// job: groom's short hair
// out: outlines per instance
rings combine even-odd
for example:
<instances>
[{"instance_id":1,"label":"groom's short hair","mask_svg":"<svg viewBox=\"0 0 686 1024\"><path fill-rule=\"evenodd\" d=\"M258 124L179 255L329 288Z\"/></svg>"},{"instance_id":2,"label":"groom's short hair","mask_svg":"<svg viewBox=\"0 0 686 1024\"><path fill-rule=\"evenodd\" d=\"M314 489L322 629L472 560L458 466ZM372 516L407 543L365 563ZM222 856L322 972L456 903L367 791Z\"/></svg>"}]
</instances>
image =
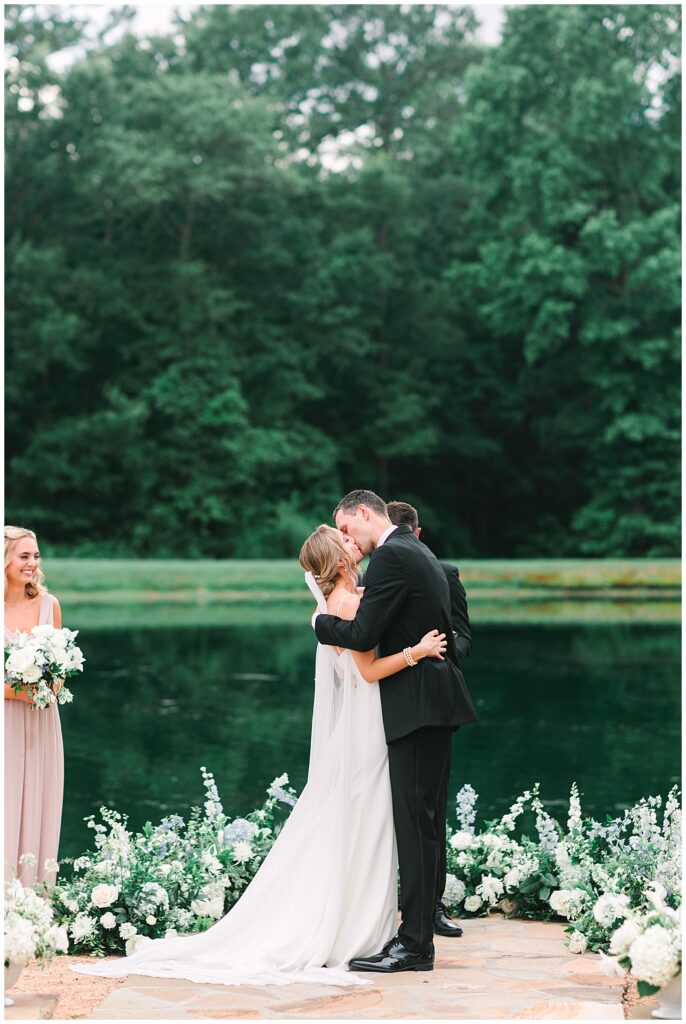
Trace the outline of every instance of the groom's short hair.
<instances>
[{"instance_id":1,"label":"groom's short hair","mask_svg":"<svg viewBox=\"0 0 686 1024\"><path fill-rule=\"evenodd\" d=\"M347 513L355 513L359 505L365 505L372 510L383 516L387 516L387 507L385 502L373 491L364 489L358 489L350 492L344 496L334 510L333 515L334 522L339 511L343 511Z\"/></svg>"},{"instance_id":2,"label":"groom's short hair","mask_svg":"<svg viewBox=\"0 0 686 1024\"><path fill-rule=\"evenodd\" d=\"M419 520L417 510L407 502L397 501L392 501L387 504L387 514L391 521L395 525L407 525L415 532L419 527Z\"/></svg>"}]
</instances>

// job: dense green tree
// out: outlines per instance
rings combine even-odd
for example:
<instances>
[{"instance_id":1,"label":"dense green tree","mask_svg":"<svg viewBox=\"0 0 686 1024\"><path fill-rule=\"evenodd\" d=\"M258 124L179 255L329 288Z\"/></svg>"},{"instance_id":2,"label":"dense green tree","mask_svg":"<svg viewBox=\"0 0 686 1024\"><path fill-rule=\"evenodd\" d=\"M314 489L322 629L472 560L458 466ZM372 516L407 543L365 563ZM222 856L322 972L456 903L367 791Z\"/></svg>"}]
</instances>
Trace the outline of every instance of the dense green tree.
<instances>
[{"instance_id":1,"label":"dense green tree","mask_svg":"<svg viewBox=\"0 0 686 1024\"><path fill-rule=\"evenodd\" d=\"M530 6L510 9L501 45L489 52L475 43L473 9L428 5L212 5L178 18L170 34L142 40L126 28L132 10L123 7L95 38L66 8L6 7L6 264L8 519L32 523L46 547L97 554L289 556L345 489L362 485L418 504L433 547L464 555L675 554L678 534L677 434L679 10L675 5ZM59 73L49 54L78 43L85 53Z\"/></svg>"}]
</instances>

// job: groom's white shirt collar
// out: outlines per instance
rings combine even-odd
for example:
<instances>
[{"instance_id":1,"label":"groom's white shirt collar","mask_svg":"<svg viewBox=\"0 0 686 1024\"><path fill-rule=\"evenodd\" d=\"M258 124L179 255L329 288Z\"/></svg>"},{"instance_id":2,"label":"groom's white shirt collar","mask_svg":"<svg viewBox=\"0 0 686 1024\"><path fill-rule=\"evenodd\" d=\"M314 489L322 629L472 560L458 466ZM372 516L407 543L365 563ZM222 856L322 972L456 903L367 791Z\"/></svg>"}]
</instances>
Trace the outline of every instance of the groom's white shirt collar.
<instances>
[{"instance_id":1,"label":"groom's white shirt collar","mask_svg":"<svg viewBox=\"0 0 686 1024\"><path fill-rule=\"evenodd\" d=\"M397 528L397 524L393 524L386 529L377 542L376 549L383 545L388 538L391 533Z\"/></svg>"}]
</instances>

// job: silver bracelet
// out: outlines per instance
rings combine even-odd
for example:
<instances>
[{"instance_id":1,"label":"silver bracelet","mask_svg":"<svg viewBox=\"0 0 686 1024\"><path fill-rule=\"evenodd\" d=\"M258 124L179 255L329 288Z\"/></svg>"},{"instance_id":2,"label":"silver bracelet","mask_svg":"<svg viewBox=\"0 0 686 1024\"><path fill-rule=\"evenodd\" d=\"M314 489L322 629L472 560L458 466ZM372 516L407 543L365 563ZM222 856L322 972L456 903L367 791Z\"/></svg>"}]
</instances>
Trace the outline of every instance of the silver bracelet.
<instances>
[{"instance_id":1,"label":"silver bracelet","mask_svg":"<svg viewBox=\"0 0 686 1024\"><path fill-rule=\"evenodd\" d=\"M412 655L411 651L411 647L407 647L403 649L403 653L406 661L409 667L413 667L417 665L417 661L415 661Z\"/></svg>"}]
</instances>

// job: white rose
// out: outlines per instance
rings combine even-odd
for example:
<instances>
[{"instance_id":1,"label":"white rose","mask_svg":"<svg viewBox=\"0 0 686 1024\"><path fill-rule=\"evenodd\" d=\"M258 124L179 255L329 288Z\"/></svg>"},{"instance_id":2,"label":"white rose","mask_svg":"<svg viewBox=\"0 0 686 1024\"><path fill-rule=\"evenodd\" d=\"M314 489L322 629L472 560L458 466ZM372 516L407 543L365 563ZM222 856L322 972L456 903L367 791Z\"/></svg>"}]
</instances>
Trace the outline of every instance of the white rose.
<instances>
[{"instance_id":1,"label":"white rose","mask_svg":"<svg viewBox=\"0 0 686 1024\"><path fill-rule=\"evenodd\" d=\"M584 952L587 948L587 940L584 934L576 930L570 934L568 938L568 947L571 952L579 954Z\"/></svg>"},{"instance_id":2,"label":"white rose","mask_svg":"<svg viewBox=\"0 0 686 1024\"><path fill-rule=\"evenodd\" d=\"M473 837L468 831L459 831L450 837L450 845L453 849L461 851L470 848L473 844Z\"/></svg>"},{"instance_id":3,"label":"white rose","mask_svg":"<svg viewBox=\"0 0 686 1024\"><path fill-rule=\"evenodd\" d=\"M641 933L641 929L635 921L631 919L626 919L619 928L614 931L611 937L609 949L612 954L616 956L621 956L627 952L634 941L638 938Z\"/></svg>"},{"instance_id":4,"label":"white rose","mask_svg":"<svg viewBox=\"0 0 686 1024\"><path fill-rule=\"evenodd\" d=\"M480 896L476 895L471 895L465 899L464 906L466 910L470 912L474 912L478 910L481 906L483 901Z\"/></svg>"},{"instance_id":5,"label":"white rose","mask_svg":"<svg viewBox=\"0 0 686 1024\"><path fill-rule=\"evenodd\" d=\"M113 885L109 885L105 883L100 883L92 890L91 897L91 903L98 908L105 908L111 906L117 899L119 895L119 891L117 887Z\"/></svg>"},{"instance_id":6,"label":"white rose","mask_svg":"<svg viewBox=\"0 0 686 1024\"><path fill-rule=\"evenodd\" d=\"M116 925L116 919L113 913L108 912L101 916L100 921L101 926L105 929L113 929Z\"/></svg>"},{"instance_id":7,"label":"white rose","mask_svg":"<svg viewBox=\"0 0 686 1024\"><path fill-rule=\"evenodd\" d=\"M137 934L137 929L133 924L126 922L119 926L119 935L125 942L131 939L135 935Z\"/></svg>"},{"instance_id":8,"label":"white rose","mask_svg":"<svg viewBox=\"0 0 686 1024\"><path fill-rule=\"evenodd\" d=\"M153 926L157 923L157 919L154 915L150 915L146 917L146 923L151 926Z\"/></svg>"},{"instance_id":9,"label":"white rose","mask_svg":"<svg viewBox=\"0 0 686 1024\"><path fill-rule=\"evenodd\" d=\"M13 651L8 658L5 666L8 676L22 676L34 666L34 652L29 648L24 648Z\"/></svg>"}]
</instances>

